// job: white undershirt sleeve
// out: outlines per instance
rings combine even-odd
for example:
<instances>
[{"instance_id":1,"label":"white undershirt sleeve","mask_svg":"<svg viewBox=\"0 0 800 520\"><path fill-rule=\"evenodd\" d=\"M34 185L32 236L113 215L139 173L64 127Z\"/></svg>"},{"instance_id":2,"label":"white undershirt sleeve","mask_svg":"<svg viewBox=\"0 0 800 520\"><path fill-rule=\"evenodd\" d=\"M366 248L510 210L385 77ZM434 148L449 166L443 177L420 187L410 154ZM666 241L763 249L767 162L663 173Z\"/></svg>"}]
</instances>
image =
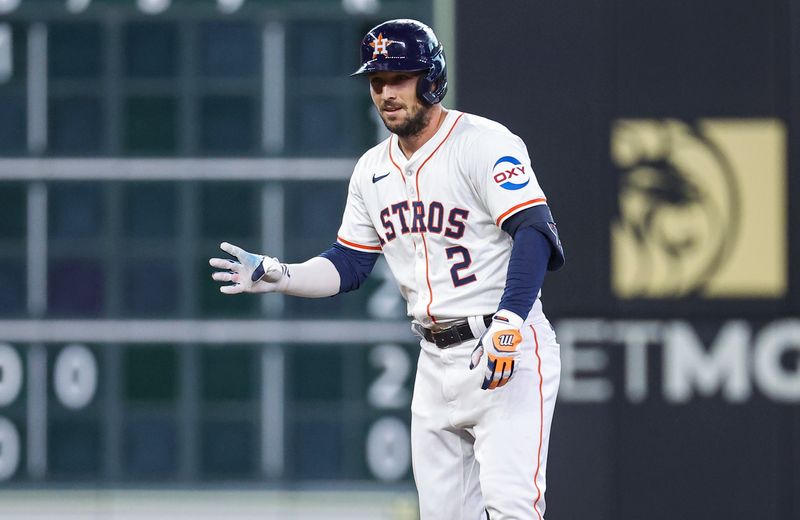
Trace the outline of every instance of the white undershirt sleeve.
<instances>
[{"instance_id":1,"label":"white undershirt sleeve","mask_svg":"<svg viewBox=\"0 0 800 520\"><path fill-rule=\"evenodd\" d=\"M312 298L320 298L333 296L339 293L340 285L340 276L338 271L331 261L323 257L315 257L299 264L287 264L288 270L285 276L288 284L280 291L288 295Z\"/></svg>"}]
</instances>

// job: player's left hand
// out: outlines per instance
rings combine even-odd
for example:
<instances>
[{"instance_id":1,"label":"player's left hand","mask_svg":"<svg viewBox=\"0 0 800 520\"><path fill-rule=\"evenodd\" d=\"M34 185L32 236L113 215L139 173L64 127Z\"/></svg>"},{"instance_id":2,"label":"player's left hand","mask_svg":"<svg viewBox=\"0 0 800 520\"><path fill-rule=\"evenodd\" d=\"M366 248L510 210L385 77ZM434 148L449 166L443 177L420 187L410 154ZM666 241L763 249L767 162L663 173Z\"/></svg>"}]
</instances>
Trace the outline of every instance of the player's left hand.
<instances>
[{"instance_id":1,"label":"player's left hand","mask_svg":"<svg viewBox=\"0 0 800 520\"><path fill-rule=\"evenodd\" d=\"M471 356L470 369L475 369L479 364L485 352L486 354L485 377L481 388L485 390L491 390L505 385L513 375L515 367L519 362L518 358L520 354L518 348L522 341L520 330L523 324L523 319L509 311L500 309L494 316L491 324L480 338Z\"/></svg>"}]
</instances>

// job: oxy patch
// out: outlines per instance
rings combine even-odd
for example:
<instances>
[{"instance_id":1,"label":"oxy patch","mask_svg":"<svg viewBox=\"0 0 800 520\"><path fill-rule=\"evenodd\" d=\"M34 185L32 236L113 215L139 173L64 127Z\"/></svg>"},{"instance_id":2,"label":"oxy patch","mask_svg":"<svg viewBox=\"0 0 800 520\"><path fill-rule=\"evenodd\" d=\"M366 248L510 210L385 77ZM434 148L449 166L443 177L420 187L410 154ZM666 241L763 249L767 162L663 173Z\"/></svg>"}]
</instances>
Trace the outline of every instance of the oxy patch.
<instances>
[{"instance_id":1,"label":"oxy patch","mask_svg":"<svg viewBox=\"0 0 800 520\"><path fill-rule=\"evenodd\" d=\"M511 156L503 156L497 160L493 168L492 176L494 182L502 188L508 190L518 190L525 187L530 181L530 177L524 165L517 159Z\"/></svg>"}]
</instances>

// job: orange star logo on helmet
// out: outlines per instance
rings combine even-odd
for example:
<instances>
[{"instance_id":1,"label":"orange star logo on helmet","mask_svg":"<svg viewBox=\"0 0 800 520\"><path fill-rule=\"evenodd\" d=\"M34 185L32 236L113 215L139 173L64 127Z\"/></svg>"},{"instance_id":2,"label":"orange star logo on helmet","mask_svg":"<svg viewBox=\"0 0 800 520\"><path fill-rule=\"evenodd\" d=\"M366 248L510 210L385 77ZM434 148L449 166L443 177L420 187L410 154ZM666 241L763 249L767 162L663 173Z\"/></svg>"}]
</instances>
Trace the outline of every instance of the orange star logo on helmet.
<instances>
[{"instance_id":1,"label":"orange star logo on helmet","mask_svg":"<svg viewBox=\"0 0 800 520\"><path fill-rule=\"evenodd\" d=\"M368 44L374 48L373 59L378 57L378 55L388 56L388 46L395 42L388 39L384 39L381 32L378 36L372 43Z\"/></svg>"}]
</instances>

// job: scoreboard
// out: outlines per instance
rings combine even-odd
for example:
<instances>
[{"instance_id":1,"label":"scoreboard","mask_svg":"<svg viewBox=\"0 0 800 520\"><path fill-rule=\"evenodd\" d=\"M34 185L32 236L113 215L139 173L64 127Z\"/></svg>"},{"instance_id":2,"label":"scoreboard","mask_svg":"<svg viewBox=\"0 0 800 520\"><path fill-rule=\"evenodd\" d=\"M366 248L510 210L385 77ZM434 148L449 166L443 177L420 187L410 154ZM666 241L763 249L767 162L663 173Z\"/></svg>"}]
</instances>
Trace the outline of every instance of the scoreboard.
<instances>
[{"instance_id":1,"label":"scoreboard","mask_svg":"<svg viewBox=\"0 0 800 520\"><path fill-rule=\"evenodd\" d=\"M355 157L372 145L384 129L374 118L363 82L347 77L358 64L358 42L365 31L382 19L410 16L425 19L431 11L429 0L356 2L65 0L0 2L0 60L0 482L12 486L59 484L253 482L276 484L348 481L410 484L409 405L417 350L405 316L405 308L385 263L379 262L365 286L355 293L318 301L275 296L221 296L207 263L225 240L290 261L301 261L328 248L335 238Z\"/></svg>"},{"instance_id":2,"label":"scoreboard","mask_svg":"<svg viewBox=\"0 0 800 520\"><path fill-rule=\"evenodd\" d=\"M0 301L0 479L10 484L104 483L297 482L359 481L411 484L409 408L418 349L405 316L405 306L382 260L360 291L321 300L297 299L280 295L220 295L206 260L221 253L217 245L225 240L297 262L326 249L334 240L345 198L351 160L302 161L278 159L56 159L52 160L0 159L0 199L11 202L0 206L3 297Z\"/></svg>"},{"instance_id":3,"label":"scoreboard","mask_svg":"<svg viewBox=\"0 0 800 520\"><path fill-rule=\"evenodd\" d=\"M147 483L151 482L192 483L207 481L365 481L402 482L410 479L410 463L408 419L415 352L412 345L394 343L350 345L216 345L57 343L44 344L0 343L0 479L7 483Z\"/></svg>"}]
</instances>

